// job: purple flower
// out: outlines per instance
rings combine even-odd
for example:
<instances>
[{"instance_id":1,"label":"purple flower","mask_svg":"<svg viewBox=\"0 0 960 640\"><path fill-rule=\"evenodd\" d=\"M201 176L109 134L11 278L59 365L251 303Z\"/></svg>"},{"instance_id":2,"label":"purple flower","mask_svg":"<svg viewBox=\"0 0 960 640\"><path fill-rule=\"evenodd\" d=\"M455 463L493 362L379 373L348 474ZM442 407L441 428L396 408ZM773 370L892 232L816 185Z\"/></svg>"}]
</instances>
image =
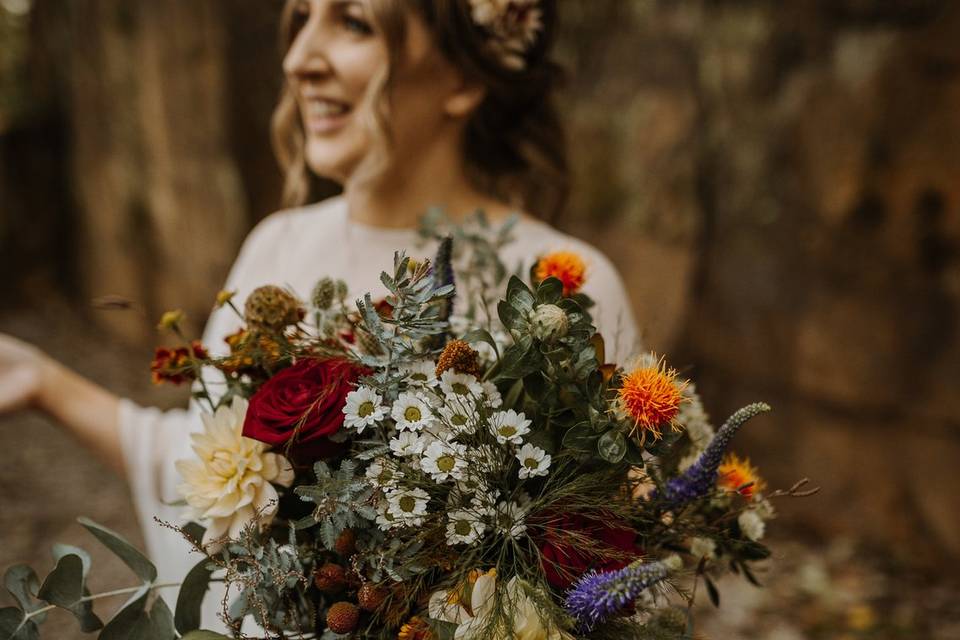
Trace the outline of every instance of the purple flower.
<instances>
[{"instance_id":1,"label":"purple flower","mask_svg":"<svg viewBox=\"0 0 960 640\"><path fill-rule=\"evenodd\" d=\"M620 570L602 573L592 571L581 578L568 593L565 602L565 608L578 622L581 631L588 632L632 604L642 592L664 580L671 572L680 568L681 564L677 555L664 560L651 563L635 562Z\"/></svg>"},{"instance_id":2,"label":"purple flower","mask_svg":"<svg viewBox=\"0 0 960 640\"><path fill-rule=\"evenodd\" d=\"M671 508L675 508L708 494L715 485L719 466L726 448L741 426L754 417L771 409L766 403L754 403L738 410L727 420L695 463L681 475L668 481L661 496L659 492L652 494L654 499L662 497Z\"/></svg>"}]
</instances>

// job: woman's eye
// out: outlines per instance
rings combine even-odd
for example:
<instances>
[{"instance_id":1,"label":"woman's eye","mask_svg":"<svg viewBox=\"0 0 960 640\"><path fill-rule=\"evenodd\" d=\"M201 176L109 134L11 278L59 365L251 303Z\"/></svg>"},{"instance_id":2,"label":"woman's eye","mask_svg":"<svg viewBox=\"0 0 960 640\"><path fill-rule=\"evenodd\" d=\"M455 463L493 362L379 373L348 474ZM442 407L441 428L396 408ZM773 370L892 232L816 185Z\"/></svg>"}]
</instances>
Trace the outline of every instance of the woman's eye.
<instances>
[{"instance_id":1,"label":"woman's eye","mask_svg":"<svg viewBox=\"0 0 960 640\"><path fill-rule=\"evenodd\" d=\"M369 23L360 18L345 14L343 17L343 23L346 29L362 35L370 35L373 31Z\"/></svg>"}]
</instances>

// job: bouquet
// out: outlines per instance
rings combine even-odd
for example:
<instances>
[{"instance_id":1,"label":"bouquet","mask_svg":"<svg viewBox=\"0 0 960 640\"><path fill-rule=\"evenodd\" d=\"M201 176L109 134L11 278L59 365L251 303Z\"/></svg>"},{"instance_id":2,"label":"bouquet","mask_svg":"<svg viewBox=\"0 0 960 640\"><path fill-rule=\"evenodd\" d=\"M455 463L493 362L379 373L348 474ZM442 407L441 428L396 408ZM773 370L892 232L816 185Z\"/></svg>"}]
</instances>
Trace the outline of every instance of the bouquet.
<instances>
[{"instance_id":1,"label":"bouquet","mask_svg":"<svg viewBox=\"0 0 960 640\"><path fill-rule=\"evenodd\" d=\"M380 277L387 294L376 301L369 293L350 310L344 284L326 277L317 284L307 305L279 286L260 287L238 308L229 292L220 293L216 304L232 308L243 320L243 329L225 338L231 353L216 359L197 341L157 350L152 369L156 382L194 383L196 399L208 407L202 431L192 436L195 457L177 462L191 525L177 527L203 556L182 584L175 613L151 594L159 587L152 564L116 534L85 520L83 524L132 568L142 582L99 637L222 638L201 628L200 603L212 575L229 585L220 615L239 638L242 619L251 615L269 637L437 639L690 638L692 596L701 580L716 602L715 576L727 569L756 582L750 565L770 555L761 541L775 495L803 495L802 482L788 491L768 494L756 469L727 450L734 435L750 419L770 409L763 403L748 405L714 431L692 384L653 353L623 363L606 363L604 342L592 323L582 260L568 251L539 257L529 274L509 276L496 251L507 234L465 233L442 239L432 262L395 254L392 271ZM0 610L0 638L34 639L45 611L56 605L74 612L85 632L102 628L84 583L90 560L83 550L65 547L58 550L58 566L41 584L33 570L19 565L7 573L7 586L20 606ZM225 391L213 397L202 369L218 369ZM179 313L160 322L181 337Z\"/></svg>"}]
</instances>

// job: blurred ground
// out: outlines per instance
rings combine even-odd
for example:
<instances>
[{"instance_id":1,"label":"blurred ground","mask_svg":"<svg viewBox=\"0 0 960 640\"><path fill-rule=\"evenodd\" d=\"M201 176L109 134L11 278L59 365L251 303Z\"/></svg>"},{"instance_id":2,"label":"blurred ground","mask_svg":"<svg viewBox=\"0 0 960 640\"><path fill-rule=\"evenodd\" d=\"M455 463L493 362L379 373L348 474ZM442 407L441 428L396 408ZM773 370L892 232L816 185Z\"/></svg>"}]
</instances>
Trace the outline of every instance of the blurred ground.
<instances>
[{"instance_id":1,"label":"blurred ground","mask_svg":"<svg viewBox=\"0 0 960 640\"><path fill-rule=\"evenodd\" d=\"M701 587L697 615L699 637L715 640L960 640L960 588L954 576L925 574L896 561L891 554L864 546L854 539L838 538L828 542L803 533L790 513L790 502L779 502L784 518L771 523L775 559L756 573L765 588L758 589L736 575L721 581L721 609L713 609ZM138 545L142 545L125 484L54 425L36 415L20 414L0 419L0 451L15 452L0 467L0 531L5 532L0 550L0 569L22 561L36 568L41 577L53 566L49 548L56 542L72 543L91 551L95 560L90 582L94 592L129 586L133 581L127 570L76 523L77 516L86 516L119 532ZM50 300L0 316L0 330L30 340L86 375L141 402L170 406L184 401L179 393L150 385L148 370L150 353L117 344L66 303ZM69 616L57 614L44 627L44 637L65 640L82 637ZM120 603L115 600L96 604L98 612L107 613ZM5 593L0 596L0 605L7 602Z\"/></svg>"}]
</instances>

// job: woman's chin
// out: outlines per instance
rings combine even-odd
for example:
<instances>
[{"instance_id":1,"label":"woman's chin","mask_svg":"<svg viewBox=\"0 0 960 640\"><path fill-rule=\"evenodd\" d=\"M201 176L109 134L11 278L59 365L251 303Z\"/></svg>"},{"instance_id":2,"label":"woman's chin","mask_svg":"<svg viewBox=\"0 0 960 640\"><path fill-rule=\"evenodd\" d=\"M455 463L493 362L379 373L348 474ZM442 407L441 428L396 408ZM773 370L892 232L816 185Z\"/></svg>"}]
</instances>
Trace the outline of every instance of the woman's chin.
<instances>
[{"instance_id":1,"label":"woman's chin","mask_svg":"<svg viewBox=\"0 0 960 640\"><path fill-rule=\"evenodd\" d=\"M306 162L311 171L319 177L343 183L351 173L351 167L355 165L351 154L344 153L340 150L334 149L329 145L324 143L308 143L306 150Z\"/></svg>"}]
</instances>

